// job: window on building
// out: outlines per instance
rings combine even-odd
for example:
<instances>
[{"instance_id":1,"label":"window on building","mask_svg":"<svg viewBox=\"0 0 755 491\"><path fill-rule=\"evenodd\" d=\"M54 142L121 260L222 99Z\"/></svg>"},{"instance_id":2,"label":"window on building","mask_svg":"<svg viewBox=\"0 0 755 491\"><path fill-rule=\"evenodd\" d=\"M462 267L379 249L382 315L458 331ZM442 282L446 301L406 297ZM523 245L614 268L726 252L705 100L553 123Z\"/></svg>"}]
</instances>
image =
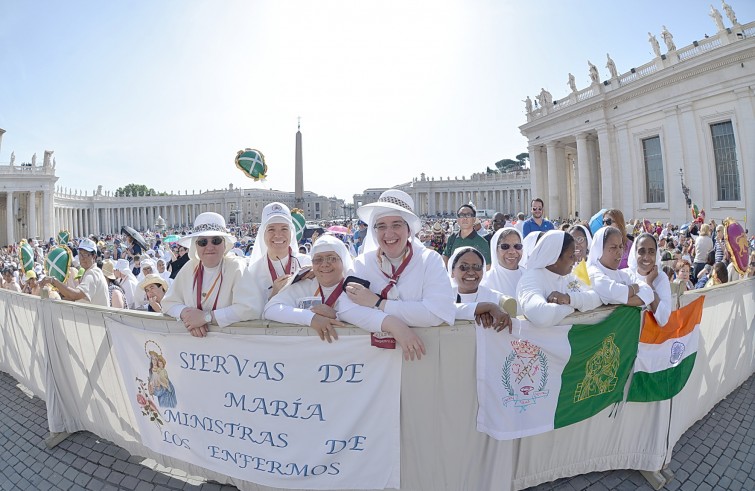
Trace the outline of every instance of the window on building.
<instances>
[{"instance_id":1,"label":"window on building","mask_svg":"<svg viewBox=\"0 0 755 491\"><path fill-rule=\"evenodd\" d=\"M315 211L318 212L320 211L320 204L321 203L317 202L315 204Z\"/></svg>"},{"instance_id":2,"label":"window on building","mask_svg":"<svg viewBox=\"0 0 755 491\"><path fill-rule=\"evenodd\" d=\"M741 199L740 192L739 175L737 163L735 142L733 128L731 121L713 124L712 123L711 128L716 174L717 195L718 201L737 201Z\"/></svg>"},{"instance_id":3,"label":"window on building","mask_svg":"<svg viewBox=\"0 0 755 491\"><path fill-rule=\"evenodd\" d=\"M647 203L663 203L665 200L664 184L663 165L660 140L658 135L653 137L644 139L642 141L644 161L645 162L646 200Z\"/></svg>"}]
</instances>

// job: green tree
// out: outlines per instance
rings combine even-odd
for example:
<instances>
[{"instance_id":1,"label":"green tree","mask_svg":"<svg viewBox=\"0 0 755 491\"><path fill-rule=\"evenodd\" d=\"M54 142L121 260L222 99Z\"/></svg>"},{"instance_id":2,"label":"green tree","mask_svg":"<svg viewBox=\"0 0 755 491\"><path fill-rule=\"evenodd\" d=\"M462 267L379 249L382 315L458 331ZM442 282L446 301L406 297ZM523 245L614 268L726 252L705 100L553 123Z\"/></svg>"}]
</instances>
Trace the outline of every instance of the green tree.
<instances>
[{"instance_id":1,"label":"green tree","mask_svg":"<svg viewBox=\"0 0 755 491\"><path fill-rule=\"evenodd\" d=\"M529 154L526 152L518 154L514 159L504 159L499 161L495 163L495 167L499 173L502 173L516 171L526 168L529 163ZM488 173L491 173L491 170L488 166Z\"/></svg>"},{"instance_id":2,"label":"green tree","mask_svg":"<svg viewBox=\"0 0 755 491\"><path fill-rule=\"evenodd\" d=\"M126 196L127 194L130 196L137 196L146 195L144 196L159 195L153 188L149 188L145 185L141 184L136 184L132 183L120 188L115 191L115 196Z\"/></svg>"},{"instance_id":3,"label":"green tree","mask_svg":"<svg viewBox=\"0 0 755 491\"><path fill-rule=\"evenodd\" d=\"M521 163L521 167L525 167L528 166L529 162L529 153L526 152L518 154L515 158L516 160Z\"/></svg>"}]
</instances>

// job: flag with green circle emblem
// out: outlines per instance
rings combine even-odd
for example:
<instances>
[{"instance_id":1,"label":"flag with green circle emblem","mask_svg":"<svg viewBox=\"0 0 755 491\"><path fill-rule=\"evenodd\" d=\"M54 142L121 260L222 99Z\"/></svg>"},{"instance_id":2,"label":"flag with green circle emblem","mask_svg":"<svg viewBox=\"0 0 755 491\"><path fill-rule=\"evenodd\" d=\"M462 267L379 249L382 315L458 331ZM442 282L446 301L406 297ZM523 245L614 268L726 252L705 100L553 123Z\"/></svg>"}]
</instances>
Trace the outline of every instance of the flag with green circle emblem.
<instances>
[{"instance_id":1,"label":"flag with green circle emblem","mask_svg":"<svg viewBox=\"0 0 755 491\"><path fill-rule=\"evenodd\" d=\"M45 260L44 268L47 275L56 279L62 282L65 282L68 276L72 260L72 254L69 248L64 245L59 245L50 250Z\"/></svg>"},{"instance_id":2,"label":"flag with green circle emblem","mask_svg":"<svg viewBox=\"0 0 755 491\"><path fill-rule=\"evenodd\" d=\"M265 179L268 168L265 162L264 155L259 150L247 148L243 150L238 151L235 160L236 165L246 176L251 178L256 181Z\"/></svg>"},{"instance_id":3,"label":"flag with green circle emblem","mask_svg":"<svg viewBox=\"0 0 755 491\"><path fill-rule=\"evenodd\" d=\"M23 272L30 271L34 269L34 252L32 247L24 240L22 240L19 245L19 256L21 268Z\"/></svg>"},{"instance_id":4,"label":"flag with green circle emblem","mask_svg":"<svg viewBox=\"0 0 755 491\"><path fill-rule=\"evenodd\" d=\"M297 242L301 241L303 237L304 231L306 225L306 221L303 210L296 208L291 210L292 219L295 229Z\"/></svg>"},{"instance_id":5,"label":"flag with green circle emblem","mask_svg":"<svg viewBox=\"0 0 755 491\"><path fill-rule=\"evenodd\" d=\"M67 244L70 240L70 232L65 230L62 230L58 232L57 236L57 240L58 244L62 244L63 245Z\"/></svg>"}]
</instances>

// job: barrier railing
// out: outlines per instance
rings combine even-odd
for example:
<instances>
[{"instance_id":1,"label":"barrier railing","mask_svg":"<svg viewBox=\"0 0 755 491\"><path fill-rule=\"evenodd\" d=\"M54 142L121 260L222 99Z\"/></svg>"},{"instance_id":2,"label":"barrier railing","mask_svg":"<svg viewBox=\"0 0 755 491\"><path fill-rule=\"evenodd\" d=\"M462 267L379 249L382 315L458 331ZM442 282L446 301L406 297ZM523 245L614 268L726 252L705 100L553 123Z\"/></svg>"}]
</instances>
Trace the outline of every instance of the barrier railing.
<instances>
[{"instance_id":1,"label":"barrier railing","mask_svg":"<svg viewBox=\"0 0 755 491\"><path fill-rule=\"evenodd\" d=\"M626 403L616 416L608 418L609 408L586 421L550 432L513 441L497 441L476 431L475 332L470 324L415 329L427 347L427 356L418 362L403 363L401 381L401 490L480 489L521 489L559 478L595 471L617 469L658 470L670 460L672 447L686 430L755 371L755 278L682 295L682 304L687 304L703 293L706 299L701 326L701 339L693 373L683 391L671 400L653 403ZM113 348L105 323L109 318L137 329L163 333L186 333L180 323L158 315L108 309L37 298L0 290L1 333L0 369L9 373L46 401L51 432L90 431L117 444L133 454L151 458L161 464L246 490L274 489L230 477L152 451L141 444L139 432L113 354ZM257 320L217 331L255 336L315 335L312 330ZM587 324L603 320L612 310L606 307L593 312L569 316L565 322ZM339 336L367 336L366 332L356 328L339 329Z\"/></svg>"}]
</instances>

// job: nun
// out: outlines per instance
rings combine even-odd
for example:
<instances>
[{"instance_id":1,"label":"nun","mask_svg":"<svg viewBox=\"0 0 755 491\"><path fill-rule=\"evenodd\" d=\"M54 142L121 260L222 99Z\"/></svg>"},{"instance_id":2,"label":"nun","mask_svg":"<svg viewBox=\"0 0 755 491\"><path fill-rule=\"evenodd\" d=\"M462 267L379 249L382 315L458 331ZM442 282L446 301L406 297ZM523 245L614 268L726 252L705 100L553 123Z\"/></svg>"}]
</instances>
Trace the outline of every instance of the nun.
<instances>
[{"instance_id":1,"label":"nun","mask_svg":"<svg viewBox=\"0 0 755 491\"><path fill-rule=\"evenodd\" d=\"M164 297L161 305L163 313L181 320L194 337L206 337L210 324L222 327L238 322L260 318L262 309L254 297L253 283L246 278L247 265L244 260L230 253L236 238L227 231L224 218L215 212L205 212L196 217L192 233L180 239L179 244L189 249L189 261L180 271Z\"/></svg>"},{"instance_id":2,"label":"nun","mask_svg":"<svg viewBox=\"0 0 755 491\"><path fill-rule=\"evenodd\" d=\"M455 250L447 264L448 272L456 298L456 319L473 321L485 328L493 327L498 332L508 327L510 333L512 324L509 314L501 307L501 303L509 298L499 292L480 284L486 269L484 256L476 249L470 246L465 246Z\"/></svg>"},{"instance_id":3,"label":"nun","mask_svg":"<svg viewBox=\"0 0 755 491\"><path fill-rule=\"evenodd\" d=\"M371 316L368 324L358 324L364 328L373 332L378 329L386 316L393 315L411 327L430 327L445 323L453 325L456 315L453 293L442 258L434 250L426 248L415 236L421 228L421 221L415 213L413 200L407 193L396 189L389 189L381 194L376 202L364 205L357 210L358 217L369 225L363 248L364 252L355 259L354 275L363 280L363 284L353 282L346 284L346 293L355 304L372 308L374 312Z\"/></svg>"},{"instance_id":4,"label":"nun","mask_svg":"<svg viewBox=\"0 0 755 491\"><path fill-rule=\"evenodd\" d=\"M632 306L644 306L649 305L655 300L655 295L652 289L643 281L634 279L624 270L619 269L624 257L624 234L620 229L610 226L604 226L596 232L591 245L587 263L588 271L593 290L599 294L604 304L620 304Z\"/></svg>"},{"instance_id":5,"label":"nun","mask_svg":"<svg viewBox=\"0 0 755 491\"><path fill-rule=\"evenodd\" d=\"M661 271L661 256L655 237L651 234L646 232L641 234L633 241L628 258L628 268L624 269L634 283L644 282L653 290L654 299L648 306L660 326L664 326L667 322L673 309L671 286L667 275Z\"/></svg>"},{"instance_id":6,"label":"nun","mask_svg":"<svg viewBox=\"0 0 755 491\"><path fill-rule=\"evenodd\" d=\"M575 260L575 242L572 236L562 231L551 230L542 234L535 244L527 260L527 267L517 287L517 300L524 315L535 327L549 327L557 325L567 316L577 310L584 312L594 309L603 304L597 293L591 290L584 291L581 282L571 273Z\"/></svg>"},{"instance_id":7,"label":"nun","mask_svg":"<svg viewBox=\"0 0 755 491\"><path fill-rule=\"evenodd\" d=\"M262 213L262 222L249 259L249 277L255 289L254 299L260 312L264 309L265 304L285 286L303 269L309 268L312 264L309 256L300 253L297 246L296 233L289 208L284 203L272 202L264 207Z\"/></svg>"},{"instance_id":8,"label":"nun","mask_svg":"<svg viewBox=\"0 0 755 491\"><path fill-rule=\"evenodd\" d=\"M516 228L508 227L497 230L490 242L490 253L493 263L491 267L486 273L480 284L512 298L516 298L516 287L522 276L524 269L520 264L523 256L523 245L520 233ZM516 313L521 313L519 308Z\"/></svg>"}]
</instances>

